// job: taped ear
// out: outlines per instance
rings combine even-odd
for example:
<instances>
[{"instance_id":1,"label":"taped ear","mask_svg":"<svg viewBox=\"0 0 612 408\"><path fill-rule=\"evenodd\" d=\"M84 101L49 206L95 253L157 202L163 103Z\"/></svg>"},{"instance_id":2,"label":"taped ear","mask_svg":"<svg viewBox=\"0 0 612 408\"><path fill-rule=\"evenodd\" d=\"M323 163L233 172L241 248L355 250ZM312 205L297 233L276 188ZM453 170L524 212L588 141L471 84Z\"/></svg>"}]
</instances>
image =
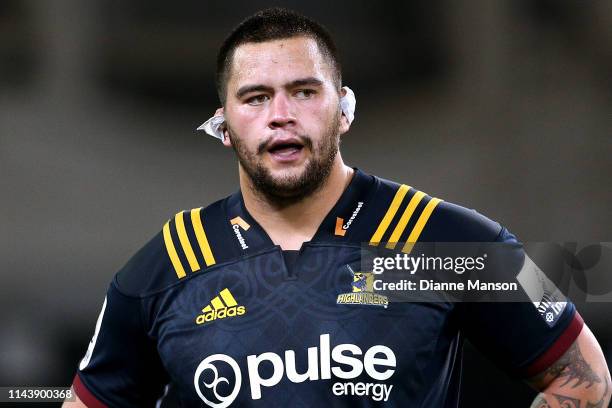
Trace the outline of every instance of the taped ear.
<instances>
[{"instance_id":1,"label":"taped ear","mask_svg":"<svg viewBox=\"0 0 612 408\"><path fill-rule=\"evenodd\" d=\"M223 112L223 108L218 108L213 116L197 128L197 130L201 130L223 142L225 139L225 120ZM340 99L340 108L347 119L349 124L350 125L354 119L355 115L356 100L354 92L348 87L344 86L342 90L344 94Z\"/></svg>"},{"instance_id":2,"label":"taped ear","mask_svg":"<svg viewBox=\"0 0 612 408\"><path fill-rule=\"evenodd\" d=\"M355 117L356 99L354 93L349 87L345 86L341 88L345 94L340 98L340 103L341 109L343 113L346 117L350 126Z\"/></svg>"},{"instance_id":3,"label":"taped ear","mask_svg":"<svg viewBox=\"0 0 612 408\"><path fill-rule=\"evenodd\" d=\"M214 116L210 118L196 129L199 130L204 130L208 134L223 141L225 137L223 130L223 125L225 122L224 114L219 116Z\"/></svg>"}]
</instances>

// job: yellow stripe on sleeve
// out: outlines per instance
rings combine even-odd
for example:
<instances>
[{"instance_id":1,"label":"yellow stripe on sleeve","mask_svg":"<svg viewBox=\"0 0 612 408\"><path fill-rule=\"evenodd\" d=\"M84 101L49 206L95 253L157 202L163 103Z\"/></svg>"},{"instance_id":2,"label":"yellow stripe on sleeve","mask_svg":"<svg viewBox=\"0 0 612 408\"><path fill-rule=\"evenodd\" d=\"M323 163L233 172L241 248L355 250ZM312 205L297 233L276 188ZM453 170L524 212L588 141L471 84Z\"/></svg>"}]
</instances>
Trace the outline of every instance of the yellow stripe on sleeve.
<instances>
[{"instance_id":1,"label":"yellow stripe on sleeve","mask_svg":"<svg viewBox=\"0 0 612 408\"><path fill-rule=\"evenodd\" d=\"M401 185L397 191L387 211L373 235L370 240L370 244L375 246L379 244L382 237L386 231L388 227L396 213L401 203L404 198L410 187L406 185Z\"/></svg>"},{"instance_id":2,"label":"yellow stripe on sleeve","mask_svg":"<svg viewBox=\"0 0 612 408\"><path fill-rule=\"evenodd\" d=\"M417 206L425 195L422 191L417 191L410 200L408 205L404 211L390 238L388 243L386 244L386 248L391 249L395 248L400 238L412 216Z\"/></svg>"},{"instance_id":3,"label":"yellow stripe on sleeve","mask_svg":"<svg viewBox=\"0 0 612 408\"><path fill-rule=\"evenodd\" d=\"M410 234L406 243L402 249L402 252L409 253L411 252L413 246L417 241L426 224L429 219L435 208L442 200L436 198L432 198L427 204L420 216L416 224Z\"/></svg>"},{"instance_id":4,"label":"yellow stripe on sleeve","mask_svg":"<svg viewBox=\"0 0 612 408\"><path fill-rule=\"evenodd\" d=\"M198 243L206 264L208 266L214 265L216 262L212 252L207 238L204 230L200 215L200 208L191 210L191 215L192 225L193 225Z\"/></svg>"},{"instance_id":5,"label":"yellow stripe on sleeve","mask_svg":"<svg viewBox=\"0 0 612 408\"><path fill-rule=\"evenodd\" d=\"M166 248L167 251L176 273L179 278L182 278L186 276L185 272L180 261L174 245L172 239L170 232L169 221L163 226L163 235Z\"/></svg>"},{"instance_id":6,"label":"yellow stripe on sleeve","mask_svg":"<svg viewBox=\"0 0 612 408\"><path fill-rule=\"evenodd\" d=\"M188 261L190 267L192 272L196 272L201 268L196 258L187 234L184 222L184 211L176 214L175 218L175 222L177 231L179 238L181 244Z\"/></svg>"}]
</instances>

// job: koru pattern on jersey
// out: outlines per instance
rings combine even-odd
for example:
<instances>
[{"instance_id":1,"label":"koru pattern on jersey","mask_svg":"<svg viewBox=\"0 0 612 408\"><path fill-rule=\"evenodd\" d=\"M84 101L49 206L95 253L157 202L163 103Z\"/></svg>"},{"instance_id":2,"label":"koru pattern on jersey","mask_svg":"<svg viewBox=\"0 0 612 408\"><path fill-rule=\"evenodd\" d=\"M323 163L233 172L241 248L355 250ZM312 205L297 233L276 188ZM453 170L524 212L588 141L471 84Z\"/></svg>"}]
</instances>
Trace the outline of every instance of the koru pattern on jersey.
<instances>
[{"instance_id":1,"label":"koru pattern on jersey","mask_svg":"<svg viewBox=\"0 0 612 408\"><path fill-rule=\"evenodd\" d=\"M113 277L87 353L80 363L73 385L78 396L89 406L130 407L152 406L170 390L182 406L234 406L289 407L338 406L457 407L462 343L467 338L499 366L517 375L530 376L542 371L564 353L578 335L583 322L569 301L553 324L548 324L532 303L492 303L412 302L381 304L338 304L338 295L359 289L352 265L359 264L361 245L384 246L399 252L409 252L415 242L518 242L507 229L476 212L432 197L412 187L378 178L356 169L353 178L312 239L297 252L282 251L247 212L240 191L206 207L178 213Z\"/></svg>"}]
</instances>

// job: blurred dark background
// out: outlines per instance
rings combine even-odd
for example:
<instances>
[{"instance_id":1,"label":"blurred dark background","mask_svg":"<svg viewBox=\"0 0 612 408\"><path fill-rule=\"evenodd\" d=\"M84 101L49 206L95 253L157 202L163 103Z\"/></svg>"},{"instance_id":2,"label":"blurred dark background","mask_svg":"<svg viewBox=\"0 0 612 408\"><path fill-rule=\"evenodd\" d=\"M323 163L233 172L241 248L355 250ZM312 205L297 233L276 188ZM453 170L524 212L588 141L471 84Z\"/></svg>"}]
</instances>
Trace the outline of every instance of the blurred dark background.
<instances>
[{"instance_id":1,"label":"blurred dark background","mask_svg":"<svg viewBox=\"0 0 612 408\"><path fill-rule=\"evenodd\" d=\"M111 0L1 0L0 5L0 187L2 283L0 291L0 386L19 385L68 386L89 341L107 286L115 271L177 211L207 204L237 189L237 171L232 152L194 129L213 113L218 104L214 88L214 61L218 45L233 26L259 8L281 4L301 11L328 26L341 50L345 81L357 94L356 122L343 140L343 156L349 164L386 178L402 181L439 197L476 209L507 226L524 241L612 241L612 2L567 0L375 1L312 1L308 2ZM534 392L497 370L468 346L464 362L463 407L477 406L486 401L496 401L495 406L528 406ZM612 363L612 303L587 303L578 307Z\"/></svg>"}]
</instances>

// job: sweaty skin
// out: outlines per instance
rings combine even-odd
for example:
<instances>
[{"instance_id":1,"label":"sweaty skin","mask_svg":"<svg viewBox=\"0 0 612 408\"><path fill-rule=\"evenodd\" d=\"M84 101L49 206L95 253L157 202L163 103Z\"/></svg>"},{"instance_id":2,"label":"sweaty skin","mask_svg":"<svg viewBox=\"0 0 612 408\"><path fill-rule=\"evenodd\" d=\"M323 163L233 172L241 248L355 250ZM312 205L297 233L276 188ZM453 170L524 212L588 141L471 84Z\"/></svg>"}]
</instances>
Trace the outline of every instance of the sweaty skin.
<instances>
[{"instance_id":1,"label":"sweaty skin","mask_svg":"<svg viewBox=\"0 0 612 408\"><path fill-rule=\"evenodd\" d=\"M274 243L285 249L299 249L302 243L311 239L320 223L339 198L351 179L353 170L344 164L338 148L340 135L348 131L350 125L339 109L340 90L334 84L331 68L313 39L304 36L261 43L247 43L236 48L228 82L226 103L223 109L228 126L224 143L228 147L234 147L240 159L239 172L241 189L247 209L269 234ZM263 193L253 180L250 167L263 169L278 196L272 197ZM328 161L329 170L315 177L316 186L305 192L295 188L319 166L324 166ZM303 146L298 150L285 149L275 153L265 147L282 140L300 142Z\"/></svg>"},{"instance_id":2,"label":"sweaty skin","mask_svg":"<svg viewBox=\"0 0 612 408\"><path fill-rule=\"evenodd\" d=\"M589 328L585 325L580 334L564 355L543 372L528 381L531 386L540 391L531 407L536 408L603 408L608 407L612 390L610 375L604 356L598 343Z\"/></svg>"},{"instance_id":3,"label":"sweaty skin","mask_svg":"<svg viewBox=\"0 0 612 408\"><path fill-rule=\"evenodd\" d=\"M236 49L228 82L226 105L217 112L224 113L228 124L224 144L235 149L240 160L239 167L240 185L246 207L275 243L285 249L299 249L302 243L311 239L323 219L337 201L350 181L353 170L344 164L338 148L340 136L349 130L349 122L339 112L340 91L333 83L331 69L319 51L314 40L303 36L288 39L241 45ZM585 325L580 335L564 355L543 373L528 382L541 392L532 406L541 408L560 407L607 407L612 389L609 372L598 343ZM328 164L329 168L326 176L311 190L305 187L303 181L308 181L309 172ZM266 194L260 191L249 173L264 172L276 195ZM267 148L278 140L300 143L300 148L289 146L276 151ZM64 403L63 407L86 407L76 396L76 401Z\"/></svg>"}]
</instances>

